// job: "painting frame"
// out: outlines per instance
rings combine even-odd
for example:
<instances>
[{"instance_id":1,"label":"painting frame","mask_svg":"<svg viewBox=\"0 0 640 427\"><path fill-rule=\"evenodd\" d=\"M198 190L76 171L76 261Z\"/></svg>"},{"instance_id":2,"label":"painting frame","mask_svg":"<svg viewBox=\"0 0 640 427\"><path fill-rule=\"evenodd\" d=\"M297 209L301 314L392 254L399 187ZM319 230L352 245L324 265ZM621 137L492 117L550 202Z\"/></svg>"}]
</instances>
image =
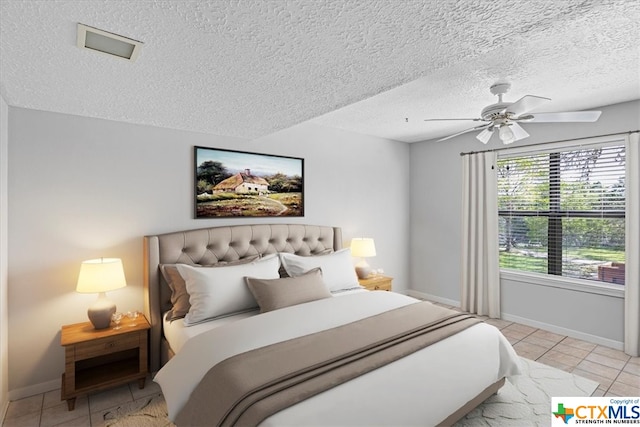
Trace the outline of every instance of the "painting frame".
<instances>
[{"instance_id":1,"label":"painting frame","mask_svg":"<svg viewBox=\"0 0 640 427\"><path fill-rule=\"evenodd\" d=\"M194 146L193 155L193 199L194 219L227 218L300 217L304 217L304 158L202 146Z\"/></svg>"}]
</instances>

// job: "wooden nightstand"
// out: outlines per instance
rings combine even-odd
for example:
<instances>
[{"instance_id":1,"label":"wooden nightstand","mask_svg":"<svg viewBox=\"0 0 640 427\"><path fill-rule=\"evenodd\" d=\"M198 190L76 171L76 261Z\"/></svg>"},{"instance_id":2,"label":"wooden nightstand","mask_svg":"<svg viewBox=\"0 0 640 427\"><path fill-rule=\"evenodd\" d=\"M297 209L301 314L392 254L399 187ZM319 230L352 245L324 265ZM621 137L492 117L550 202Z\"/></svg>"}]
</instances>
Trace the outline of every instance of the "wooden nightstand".
<instances>
[{"instance_id":1,"label":"wooden nightstand","mask_svg":"<svg viewBox=\"0 0 640 427\"><path fill-rule=\"evenodd\" d=\"M63 326L61 332L61 345L65 347L65 371L62 376L61 400L67 400L69 411L74 409L77 396L127 383L137 379L140 389L144 388L148 369L148 331L151 327L143 315L135 319L123 318L120 329L116 330L112 328L98 330L94 329L91 323L87 322Z\"/></svg>"},{"instance_id":2,"label":"wooden nightstand","mask_svg":"<svg viewBox=\"0 0 640 427\"><path fill-rule=\"evenodd\" d=\"M380 275L376 275L365 279L358 279L360 285L364 287L369 290L377 290L392 291L392 282L393 278L391 277Z\"/></svg>"}]
</instances>

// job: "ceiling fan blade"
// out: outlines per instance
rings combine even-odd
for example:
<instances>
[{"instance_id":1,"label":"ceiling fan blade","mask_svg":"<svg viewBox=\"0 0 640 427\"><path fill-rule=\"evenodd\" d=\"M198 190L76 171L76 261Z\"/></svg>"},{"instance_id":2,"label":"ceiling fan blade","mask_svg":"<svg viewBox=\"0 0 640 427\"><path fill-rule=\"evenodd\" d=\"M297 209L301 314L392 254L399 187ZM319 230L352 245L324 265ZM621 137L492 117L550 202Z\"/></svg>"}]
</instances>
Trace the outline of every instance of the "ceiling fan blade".
<instances>
[{"instance_id":1,"label":"ceiling fan blade","mask_svg":"<svg viewBox=\"0 0 640 427\"><path fill-rule=\"evenodd\" d=\"M511 123L511 129L515 137L515 141L517 141L526 138L530 136L518 123Z\"/></svg>"},{"instance_id":2,"label":"ceiling fan blade","mask_svg":"<svg viewBox=\"0 0 640 427\"><path fill-rule=\"evenodd\" d=\"M424 121L483 121L483 119L479 118L440 118L436 119L424 119Z\"/></svg>"},{"instance_id":3,"label":"ceiling fan blade","mask_svg":"<svg viewBox=\"0 0 640 427\"><path fill-rule=\"evenodd\" d=\"M537 113L533 114L533 119L528 122L546 123L551 122L596 122L601 114L601 111L579 111L577 112L569 112L547 113Z\"/></svg>"},{"instance_id":4,"label":"ceiling fan blade","mask_svg":"<svg viewBox=\"0 0 640 427\"><path fill-rule=\"evenodd\" d=\"M448 136L437 140L437 142L444 141L463 134L469 132L476 130L484 129L490 126L490 124L485 124L471 128L465 130Z\"/></svg>"},{"instance_id":5,"label":"ceiling fan blade","mask_svg":"<svg viewBox=\"0 0 640 427\"><path fill-rule=\"evenodd\" d=\"M494 126L489 126L491 127L486 128L475 137L483 143L483 144L487 144L493 134Z\"/></svg>"},{"instance_id":6,"label":"ceiling fan blade","mask_svg":"<svg viewBox=\"0 0 640 427\"><path fill-rule=\"evenodd\" d=\"M518 116L535 108L551 100L549 98L539 97L538 96L526 95L506 108L505 112L513 115L514 116Z\"/></svg>"}]
</instances>

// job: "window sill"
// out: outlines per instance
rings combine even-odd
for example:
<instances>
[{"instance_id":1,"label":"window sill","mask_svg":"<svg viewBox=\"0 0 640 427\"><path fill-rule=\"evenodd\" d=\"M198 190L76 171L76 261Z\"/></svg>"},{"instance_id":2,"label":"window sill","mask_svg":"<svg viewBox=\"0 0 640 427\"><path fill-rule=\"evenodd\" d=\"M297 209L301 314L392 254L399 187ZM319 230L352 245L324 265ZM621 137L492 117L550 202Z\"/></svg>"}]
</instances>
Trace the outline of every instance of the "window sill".
<instances>
[{"instance_id":1,"label":"window sill","mask_svg":"<svg viewBox=\"0 0 640 427\"><path fill-rule=\"evenodd\" d=\"M556 276L552 276L511 270L501 269L500 274L501 279L537 285L557 288L575 291L602 295L619 298L624 298L624 286L620 285L612 285L601 282L597 282L586 280Z\"/></svg>"}]
</instances>

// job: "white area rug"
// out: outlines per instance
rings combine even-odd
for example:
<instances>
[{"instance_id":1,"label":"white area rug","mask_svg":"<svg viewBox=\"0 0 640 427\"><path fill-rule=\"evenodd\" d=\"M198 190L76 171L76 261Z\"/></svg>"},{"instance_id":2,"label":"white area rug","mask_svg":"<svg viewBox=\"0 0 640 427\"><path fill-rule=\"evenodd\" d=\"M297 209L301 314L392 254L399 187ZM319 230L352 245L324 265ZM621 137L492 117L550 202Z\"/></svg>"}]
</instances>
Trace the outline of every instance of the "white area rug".
<instances>
[{"instance_id":1,"label":"white area rug","mask_svg":"<svg viewBox=\"0 0 640 427\"><path fill-rule=\"evenodd\" d=\"M598 383L527 359L522 358L523 375L513 382L507 381L498 394L492 396L455 425L456 427L477 426L549 426L551 421L551 397L578 396L589 396L598 388ZM166 405L162 394L156 394L120 406L104 413L104 425L110 427L155 427L174 426L167 418Z\"/></svg>"},{"instance_id":2,"label":"white area rug","mask_svg":"<svg viewBox=\"0 0 640 427\"><path fill-rule=\"evenodd\" d=\"M163 394L157 393L120 406L109 411L103 414L104 424L105 427L156 427L175 426L167 417L168 414Z\"/></svg>"},{"instance_id":3,"label":"white area rug","mask_svg":"<svg viewBox=\"0 0 640 427\"><path fill-rule=\"evenodd\" d=\"M598 383L537 362L522 358L523 375L514 379L514 384L508 380L498 393L489 398L456 424L456 427L479 426L515 426L519 427L536 426L547 426L551 424L551 397L582 396L590 396L598 387Z\"/></svg>"}]
</instances>

